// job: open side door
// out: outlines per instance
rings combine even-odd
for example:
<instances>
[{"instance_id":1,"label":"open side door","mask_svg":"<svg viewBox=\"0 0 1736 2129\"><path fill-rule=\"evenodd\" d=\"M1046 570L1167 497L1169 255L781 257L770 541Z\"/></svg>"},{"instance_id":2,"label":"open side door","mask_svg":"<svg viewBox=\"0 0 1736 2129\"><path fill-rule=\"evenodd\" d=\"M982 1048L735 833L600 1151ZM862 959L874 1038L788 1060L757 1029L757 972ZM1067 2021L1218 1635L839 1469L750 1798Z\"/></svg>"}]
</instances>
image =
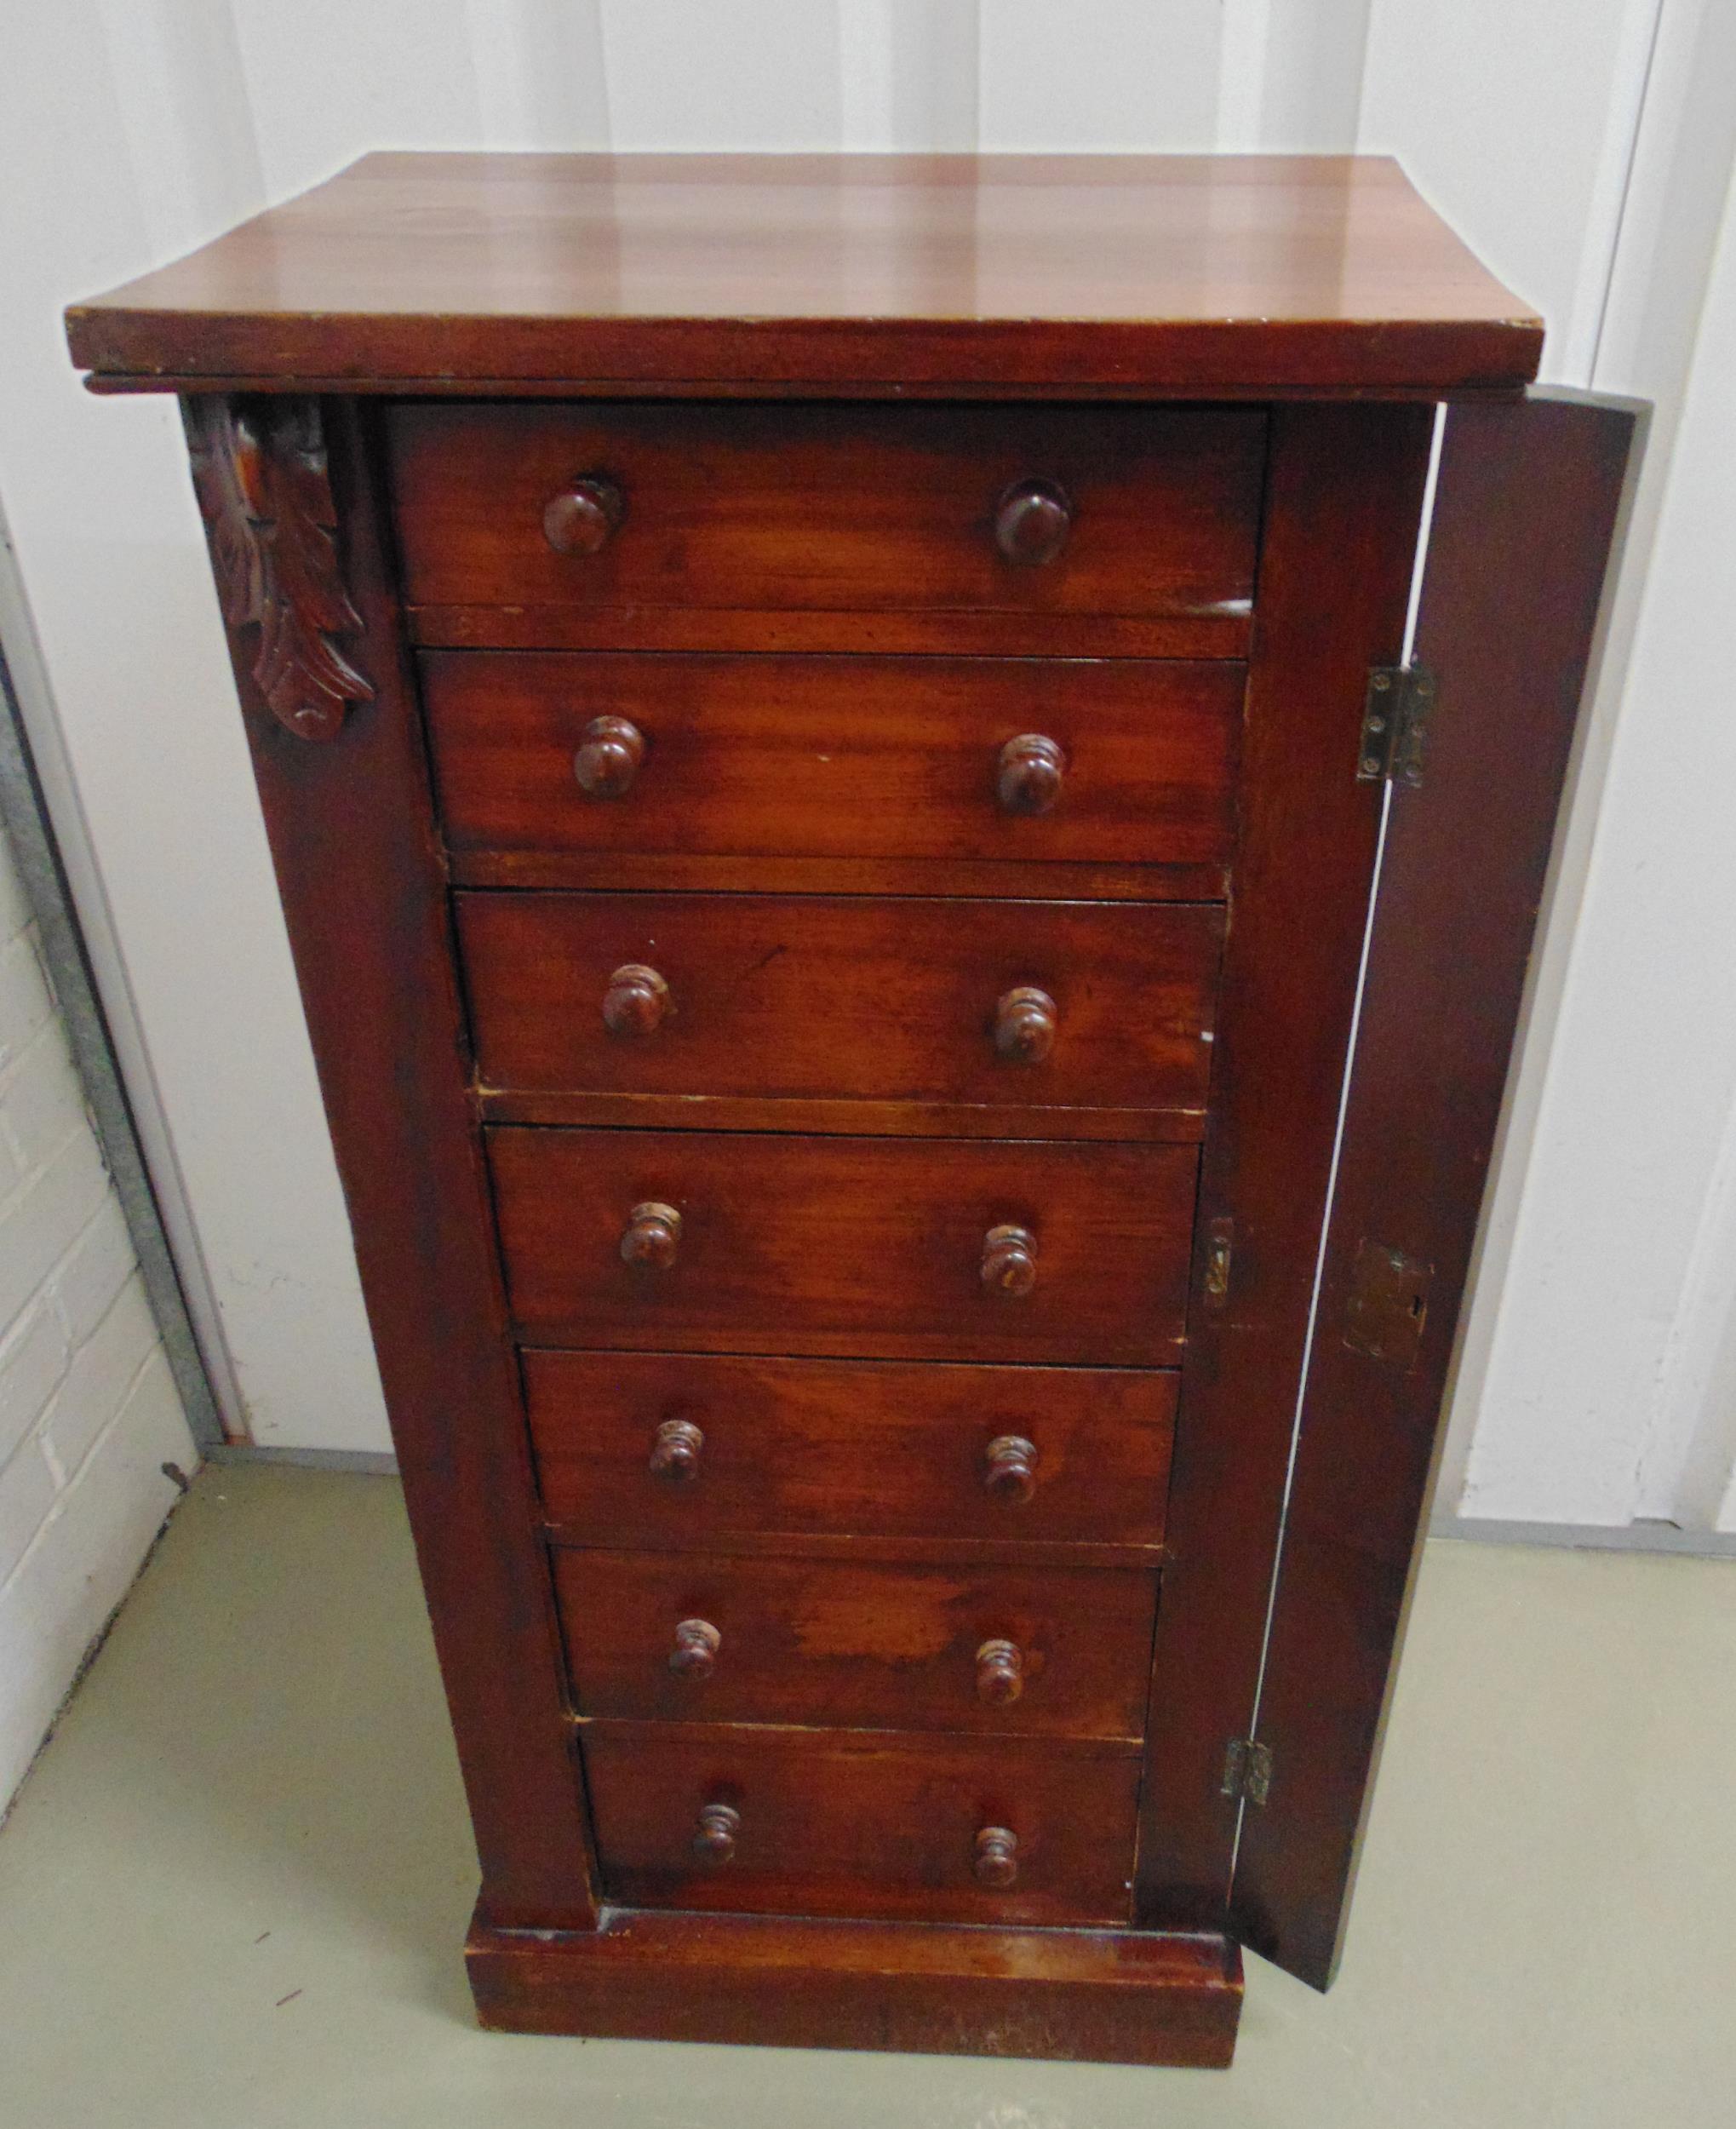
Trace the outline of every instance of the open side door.
<instances>
[{"instance_id":1,"label":"open side door","mask_svg":"<svg viewBox=\"0 0 1736 2129\"><path fill-rule=\"evenodd\" d=\"M1246 1803L1231 1899L1232 1925L1245 1942L1315 1987L1327 1986L1336 1968L1436 1454L1442 1403L1561 795L1598 636L1606 578L1624 520L1645 411L1634 403L1538 393L1520 402L1453 406L1447 414L1413 655L1435 681L1417 785L1395 778L1258 1717L1264 1801Z\"/></svg>"}]
</instances>

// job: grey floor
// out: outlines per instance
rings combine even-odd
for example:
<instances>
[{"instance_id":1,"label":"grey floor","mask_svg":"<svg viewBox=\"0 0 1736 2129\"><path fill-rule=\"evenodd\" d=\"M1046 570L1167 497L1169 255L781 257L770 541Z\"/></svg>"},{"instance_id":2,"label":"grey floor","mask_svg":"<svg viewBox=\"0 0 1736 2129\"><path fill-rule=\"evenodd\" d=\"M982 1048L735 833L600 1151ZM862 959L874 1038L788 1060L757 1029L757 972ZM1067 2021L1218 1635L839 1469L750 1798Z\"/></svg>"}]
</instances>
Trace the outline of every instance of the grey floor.
<instances>
[{"instance_id":1,"label":"grey floor","mask_svg":"<svg viewBox=\"0 0 1736 2129\"><path fill-rule=\"evenodd\" d=\"M1699 2124L1736 2120L1736 1568L1732 1563L1435 1543L1424 1575L1343 1977L1326 1999L1252 1960L1239 2058L1229 2074L503 2038L473 2029L457 1954L474 1887L465 1817L397 1487L387 1479L233 1466L206 1472L184 1506L0 1834L0 2125L5 2129L750 2129L891 2123L903 2129L1145 2129L1164 2126L1596 2129L1665 2117Z\"/></svg>"}]
</instances>

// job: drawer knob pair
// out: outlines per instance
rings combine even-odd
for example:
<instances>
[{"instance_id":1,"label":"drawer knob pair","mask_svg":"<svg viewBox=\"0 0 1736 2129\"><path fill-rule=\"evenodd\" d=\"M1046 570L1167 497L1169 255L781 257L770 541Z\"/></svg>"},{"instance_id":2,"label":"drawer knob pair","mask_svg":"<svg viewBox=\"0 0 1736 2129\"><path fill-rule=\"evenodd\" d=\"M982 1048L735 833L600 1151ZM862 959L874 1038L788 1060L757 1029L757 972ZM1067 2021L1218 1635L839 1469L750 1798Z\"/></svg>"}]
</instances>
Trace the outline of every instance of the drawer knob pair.
<instances>
[{"instance_id":1,"label":"drawer knob pair","mask_svg":"<svg viewBox=\"0 0 1736 2129\"><path fill-rule=\"evenodd\" d=\"M997 504L994 523L994 542L1006 560L1017 566L1043 566L1057 560L1064 548L1071 531L1072 508L1065 491L1055 482L1040 478L1015 482L1004 491ZM543 531L549 546L559 554L582 558L595 555L609 544L626 516L626 500L617 483L600 474L579 478L549 500L543 512Z\"/></svg>"},{"instance_id":2,"label":"drawer knob pair","mask_svg":"<svg viewBox=\"0 0 1736 2129\"><path fill-rule=\"evenodd\" d=\"M996 507L994 526L996 544L1005 559L1018 566L1041 566L1055 560L1063 550L1071 531L1072 508L1065 491L1056 482L1039 478L1015 482L1004 491ZM543 512L543 531L550 547L560 554L587 558L601 551L610 541L627 515L625 498L618 483L599 474L579 478L549 500Z\"/></svg>"},{"instance_id":3,"label":"drawer knob pair","mask_svg":"<svg viewBox=\"0 0 1736 2129\"><path fill-rule=\"evenodd\" d=\"M1012 1830L1000 1826L981 1828L974 1841L972 1871L977 1883L988 1890L1006 1891L1016 1883L1018 1873L1018 1837ZM713 1803L701 1808L690 1847L696 1861L708 1867L721 1867L734 1860L742 1822L740 1813L729 1805Z\"/></svg>"},{"instance_id":4,"label":"drawer knob pair","mask_svg":"<svg viewBox=\"0 0 1736 2129\"><path fill-rule=\"evenodd\" d=\"M673 1007L667 980L656 969L645 964L624 964L614 970L609 978L601 1005L602 1018L610 1033L625 1039L643 1039L656 1032ZM1020 985L1004 994L997 1002L993 1035L997 1055L1011 1063L1032 1064L1044 1060L1052 1049L1059 1022L1054 999L1035 985Z\"/></svg>"},{"instance_id":5,"label":"drawer knob pair","mask_svg":"<svg viewBox=\"0 0 1736 2129\"><path fill-rule=\"evenodd\" d=\"M983 1284L989 1293L1010 1299L1022 1298L1032 1292L1037 1279L1037 1242L1034 1232L1020 1225L1003 1224L990 1227L984 1237L980 1268ZM665 1271L673 1267L679 1255L683 1227L682 1215L676 1208L659 1201L644 1201L632 1208L620 1241L619 1254L623 1262L639 1270Z\"/></svg>"},{"instance_id":6,"label":"drawer knob pair","mask_svg":"<svg viewBox=\"0 0 1736 2129\"><path fill-rule=\"evenodd\" d=\"M984 1453L984 1488L994 1498L1009 1506L1025 1504L1034 1495L1038 1449L1027 1437L1003 1434L990 1440ZM674 1417L660 1423L656 1431L647 1466L652 1477L671 1485L690 1484L700 1477L705 1437L702 1430L691 1420Z\"/></svg>"},{"instance_id":7,"label":"drawer knob pair","mask_svg":"<svg viewBox=\"0 0 1736 2129\"><path fill-rule=\"evenodd\" d=\"M582 557L594 555L608 544L626 516L625 499L618 485L604 477L593 475L575 479L569 487L551 498L544 508L542 522L546 540L558 554Z\"/></svg>"},{"instance_id":8,"label":"drawer knob pair","mask_svg":"<svg viewBox=\"0 0 1736 2129\"><path fill-rule=\"evenodd\" d=\"M1067 758L1057 743L1042 734L1017 734L1003 743L995 758L994 792L1001 811L1013 815L1036 816L1051 812L1062 796L1067 769ZM605 801L622 798L632 789L648 750L644 732L629 719L607 714L593 719L585 726L573 759L573 772L579 786L587 797Z\"/></svg>"},{"instance_id":9,"label":"drawer knob pair","mask_svg":"<svg viewBox=\"0 0 1736 2129\"><path fill-rule=\"evenodd\" d=\"M980 1700L990 1706L1010 1706L1021 1697L1025 1679L1023 1653L1011 1639L996 1638L983 1641L976 1654L977 1692ZM667 1668L684 1679L701 1684L714 1675L722 1638L719 1628L705 1619L691 1618L679 1621L673 1631Z\"/></svg>"}]
</instances>

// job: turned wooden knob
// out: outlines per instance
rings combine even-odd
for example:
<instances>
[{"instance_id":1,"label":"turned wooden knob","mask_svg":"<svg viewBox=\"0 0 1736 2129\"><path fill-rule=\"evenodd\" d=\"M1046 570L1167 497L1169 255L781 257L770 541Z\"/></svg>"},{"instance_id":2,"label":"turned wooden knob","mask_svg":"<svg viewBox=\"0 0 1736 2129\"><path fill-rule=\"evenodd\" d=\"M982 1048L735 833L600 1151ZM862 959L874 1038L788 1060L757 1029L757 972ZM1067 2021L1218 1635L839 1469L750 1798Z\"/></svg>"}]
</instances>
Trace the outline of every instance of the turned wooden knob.
<instances>
[{"instance_id":1,"label":"turned wooden knob","mask_svg":"<svg viewBox=\"0 0 1736 2129\"><path fill-rule=\"evenodd\" d=\"M580 479L550 500L543 511L543 531L549 545L559 554L587 557L599 552L610 541L625 516L625 500L618 485L607 479L594 476Z\"/></svg>"},{"instance_id":2,"label":"turned wooden knob","mask_svg":"<svg viewBox=\"0 0 1736 2129\"><path fill-rule=\"evenodd\" d=\"M714 1866L726 1863L733 1858L741 1822L739 1813L727 1805L713 1804L703 1807L698 1816L691 1844L693 1855L702 1862Z\"/></svg>"},{"instance_id":3,"label":"turned wooden knob","mask_svg":"<svg viewBox=\"0 0 1736 2129\"><path fill-rule=\"evenodd\" d=\"M995 1052L1003 1060L1017 1064L1035 1064L1047 1058L1053 1047L1059 1018L1054 1000L1039 987L1022 984L1005 993L997 1002L994 1033Z\"/></svg>"},{"instance_id":4,"label":"turned wooden knob","mask_svg":"<svg viewBox=\"0 0 1736 2129\"><path fill-rule=\"evenodd\" d=\"M1008 1706L1017 1701L1022 1695L1024 1680L1023 1655L1015 1643L1004 1638L992 1638L981 1644L976 1655L977 1698L990 1706Z\"/></svg>"},{"instance_id":5,"label":"turned wooden knob","mask_svg":"<svg viewBox=\"0 0 1736 2129\"><path fill-rule=\"evenodd\" d=\"M1059 744L1041 734L1022 734L1007 740L998 752L996 774L996 795L1002 811L1018 815L1041 815L1051 810L1062 795L1067 761Z\"/></svg>"},{"instance_id":6,"label":"turned wooden knob","mask_svg":"<svg viewBox=\"0 0 1736 2129\"><path fill-rule=\"evenodd\" d=\"M1034 1495L1038 1451L1030 1439L1015 1435L1001 1435L990 1441L985 1452L984 1488L994 1499L1011 1506L1028 1502Z\"/></svg>"},{"instance_id":7,"label":"turned wooden knob","mask_svg":"<svg viewBox=\"0 0 1736 2129\"><path fill-rule=\"evenodd\" d=\"M631 789L645 756L646 743L642 732L630 720L611 714L594 718L585 728L582 743L574 755L574 773L580 788L590 797L606 800L622 797Z\"/></svg>"},{"instance_id":8,"label":"turned wooden knob","mask_svg":"<svg viewBox=\"0 0 1736 2129\"><path fill-rule=\"evenodd\" d=\"M652 1201L633 1206L621 1239L620 1253L623 1261L636 1267L661 1271L669 1269L676 1261L682 1228L681 1214L672 1206Z\"/></svg>"},{"instance_id":9,"label":"turned wooden knob","mask_svg":"<svg viewBox=\"0 0 1736 2129\"><path fill-rule=\"evenodd\" d=\"M1004 491L997 505L994 519L994 536L997 547L1006 561L1020 566L1040 566L1055 561L1065 548L1071 528L1072 508L1065 491L1055 482L1040 478L1016 481Z\"/></svg>"},{"instance_id":10,"label":"turned wooden knob","mask_svg":"<svg viewBox=\"0 0 1736 2129\"><path fill-rule=\"evenodd\" d=\"M1008 1224L992 1226L985 1235L981 1265L983 1283L990 1292L1009 1298L1019 1298L1031 1293L1037 1278L1036 1238L1028 1228Z\"/></svg>"},{"instance_id":11,"label":"turned wooden knob","mask_svg":"<svg viewBox=\"0 0 1736 2129\"><path fill-rule=\"evenodd\" d=\"M627 964L616 968L610 975L602 1003L602 1017L610 1034L624 1037L645 1037L656 1031L669 1009L672 998L667 983L656 969L642 964Z\"/></svg>"},{"instance_id":12,"label":"turned wooden knob","mask_svg":"<svg viewBox=\"0 0 1736 2129\"><path fill-rule=\"evenodd\" d=\"M1000 1827L983 1828L976 1836L973 1874L978 1884L988 1889L1003 1890L1011 1886L1017 1878L1018 1837L1012 1830Z\"/></svg>"},{"instance_id":13,"label":"turned wooden knob","mask_svg":"<svg viewBox=\"0 0 1736 2129\"><path fill-rule=\"evenodd\" d=\"M656 1432L647 1468L652 1476L670 1484L685 1484L698 1478L705 1436L698 1426L684 1419L670 1419L661 1423Z\"/></svg>"},{"instance_id":14,"label":"turned wooden knob","mask_svg":"<svg viewBox=\"0 0 1736 2129\"><path fill-rule=\"evenodd\" d=\"M701 1683L713 1673L721 1638L719 1630L708 1622L699 1618L679 1621L675 1629L667 1665L671 1671L689 1680Z\"/></svg>"}]
</instances>

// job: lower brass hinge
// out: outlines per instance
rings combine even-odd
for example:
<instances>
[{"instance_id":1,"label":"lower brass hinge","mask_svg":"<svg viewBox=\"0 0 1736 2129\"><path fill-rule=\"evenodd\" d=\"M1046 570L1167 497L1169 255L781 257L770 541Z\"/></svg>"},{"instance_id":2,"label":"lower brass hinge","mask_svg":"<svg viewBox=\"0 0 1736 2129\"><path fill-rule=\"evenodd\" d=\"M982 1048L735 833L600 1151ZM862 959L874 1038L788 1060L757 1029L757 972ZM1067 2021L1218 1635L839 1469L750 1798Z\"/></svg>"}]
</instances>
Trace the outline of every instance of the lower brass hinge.
<instances>
[{"instance_id":1,"label":"lower brass hinge","mask_svg":"<svg viewBox=\"0 0 1736 2129\"><path fill-rule=\"evenodd\" d=\"M1263 1806L1268 1801L1273 1770L1273 1754L1270 1747L1251 1739L1235 1739L1228 1743L1221 1793L1223 1796Z\"/></svg>"},{"instance_id":2,"label":"lower brass hinge","mask_svg":"<svg viewBox=\"0 0 1736 2129\"><path fill-rule=\"evenodd\" d=\"M1421 787L1427 726L1436 697L1436 680L1429 668L1416 665L1375 668L1370 672L1360 743L1356 780L1376 783L1388 780L1413 789Z\"/></svg>"}]
</instances>

